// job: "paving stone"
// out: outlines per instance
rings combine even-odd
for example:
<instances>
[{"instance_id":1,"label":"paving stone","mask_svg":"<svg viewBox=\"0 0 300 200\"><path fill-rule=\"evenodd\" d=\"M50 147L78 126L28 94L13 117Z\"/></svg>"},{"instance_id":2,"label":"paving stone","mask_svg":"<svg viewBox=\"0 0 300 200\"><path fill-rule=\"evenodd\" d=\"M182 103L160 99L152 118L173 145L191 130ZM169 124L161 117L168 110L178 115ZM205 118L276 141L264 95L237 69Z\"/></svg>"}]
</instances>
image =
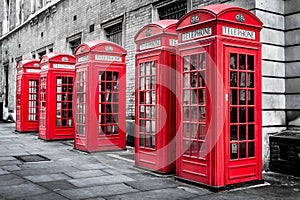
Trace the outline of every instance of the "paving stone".
<instances>
[{"instance_id":1,"label":"paving stone","mask_svg":"<svg viewBox=\"0 0 300 200\"><path fill-rule=\"evenodd\" d=\"M72 172L68 172L65 174L75 179L82 178L92 177L96 177L105 175L109 175L109 174L101 170L90 170L86 171L80 171Z\"/></svg>"},{"instance_id":2,"label":"paving stone","mask_svg":"<svg viewBox=\"0 0 300 200\"><path fill-rule=\"evenodd\" d=\"M0 162L0 166L6 166L13 165L17 165L22 164L20 161L16 160L11 160L7 161L2 161Z\"/></svg>"},{"instance_id":3,"label":"paving stone","mask_svg":"<svg viewBox=\"0 0 300 200\"><path fill-rule=\"evenodd\" d=\"M1 166L2 169L10 172L13 171L17 171L22 169L16 165L11 165L9 166Z\"/></svg>"},{"instance_id":4,"label":"paving stone","mask_svg":"<svg viewBox=\"0 0 300 200\"><path fill-rule=\"evenodd\" d=\"M132 169L121 168L117 169L113 168L106 168L108 169L104 169L102 170L108 173L113 175L122 174L129 174L140 173L139 171Z\"/></svg>"},{"instance_id":5,"label":"paving stone","mask_svg":"<svg viewBox=\"0 0 300 200\"><path fill-rule=\"evenodd\" d=\"M23 176L30 176L39 175L50 174L61 173L66 172L77 171L79 170L73 167L70 166L66 167L56 167L46 168L30 169L32 168L28 169L13 172L16 174Z\"/></svg>"},{"instance_id":6,"label":"paving stone","mask_svg":"<svg viewBox=\"0 0 300 200\"><path fill-rule=\"evenodd\" d=\"M109 176L94 177L88 178L74 179L68 180L69 182L78 187L85 187L95 185L104 185L116 183L119 183L133 181L135 180L131 178L124 175L107 175Z\"/></svg>"},{"instance_id":7,"label":"paving stone","mask_svg":"<svg viewBox=\"0 0 300 200\"><path fill-rule=\"evenodd\" d=\"M5 157L0 157L0 162L5 161L14 161L17 159L11 156L9 157L3 156Z\"/></svg>"},{"instance_id":8,"label":"paving stone","mask_svg":"<svg viewBox=\"0 0 300 200\"><path fill-rule=\"evenodd\" d=\"M5 171L7 170L0 169L0 175L10 174L9 173L11 172Z\"/></svg>"},{"instance_id":9,"label":"paving stone","mask_svg":"<svg viewBox=\"0 0 300 200\"><path fill-rule=\"evenodd\" d=\"M153 200L162 199L166 200L185 199L189 199L196 196L196 195L185 191L180 189L173 188L169 188L167 189L162 189L149 191L136 193L131 193L120 195L106 197L107 200L126 200L124 199L139 200L141 199L146 200Z\"/></svg>"},{"instance_id":10,"label":"paving stone","mask_svg":"<svg viewBox=\"0 0 300 200\"><path fill-rule=\"evenodd\" d=\"M48 192L47 191L47 190L37 185L30 183L26 183L22 184L9 186L6 186L0 187L0 197L4 197L6 199L20 199L22 198L40 194Z\"/></svg>"},{"instance_id":11,"label":"paving stone","mask_svg":"<svg viewBox=\"0 0 300 200\"><path fill-rule=\"evenodd\" d=\"M46 182L60 180L64 180L69 179L71 178L63 174L48 174L50 175L46 174L48 175L43 175L31 176L27 176L23 177L31 181L36 183L39 182Z\"/></svg>"},{"instance_id":12,"label":"paving stone","mask_svg":"<svg viewBox=\"0 0 300 200\"><path fill-rule=\"evenodd\" d=\"M124 174L127 176L136 180L142 180L157 179L158 177L159 176L155 176L151 174L147 173L135 173L133 174Z\"/></svg>"},{"instance_id":13,"label":"paving stone","mask_svg":"<svg viewBox=\"0 0 300 200\"><path fill-rule=\"evenodd\" d=\"M43 182L41 182L38 184L45 188L51 191L66 190L72 189L76 189L77 187L65 180L61 180L57 181Z\"/></svg>"},{"instance_id":14,"label":"paving stone","mask_svg":"<svg viewBox=\"0 0 300 200\"><path fill-rule=\"evenodd\" d=\"M1 175L0 178L0 186L18 185L23 183L27 181L13 174L8 174L6 175Z\"/></svg>"},{"instance_id":15,"label":"paving stone","mask_svg":"<svg viewBox=\"0 0 300 200\"><path fill-rule=\"evenodd\" d=\"M125 184L130 186L136 189L143 191L153 190L160 189L171 188L175 188L182 185L182 184L179 183L171 180L165 179L151 179L151 181L147 181L143 180L142 181L126 182Z\"/></svg>"},{"instance_id":16,"label":"paving stone","mask_svg":"<svg viewBox=\"0 0 300 200\"><path fill-rule=\"evenodd\" d=\"M95 163L97 164L87 164L89 165L85 164L77 166L76 167L81 170L89 170L100 169L104 169L108 167L100 163Z\"/></svg>"},{"instance_id":17,"label":"paving stone","mask_svg":"<svg viewBox=\"0 0 300 200\"><path fill-rule=\"evenodd\" d=\"M124 184L115 184L111 185L100 186L81 188L77 189L57 191L57 192L68 198L73 200L74 199L84 199L98 197L103 197L112 195L123 194L132 192L136 192L139 190L136 190Z\"/></svg>"},{"instance_id":18,"label":"paving stone","mask_svg":"<svg viewBox=\"0 0 300 200\"><path fill-rule=\"evenodd\" d=\"M68 199L58 194L54 193L47 193L45 194L44 194L33 196L22 198L22 200L68 200Z\"/></svg>"}]
</instances>

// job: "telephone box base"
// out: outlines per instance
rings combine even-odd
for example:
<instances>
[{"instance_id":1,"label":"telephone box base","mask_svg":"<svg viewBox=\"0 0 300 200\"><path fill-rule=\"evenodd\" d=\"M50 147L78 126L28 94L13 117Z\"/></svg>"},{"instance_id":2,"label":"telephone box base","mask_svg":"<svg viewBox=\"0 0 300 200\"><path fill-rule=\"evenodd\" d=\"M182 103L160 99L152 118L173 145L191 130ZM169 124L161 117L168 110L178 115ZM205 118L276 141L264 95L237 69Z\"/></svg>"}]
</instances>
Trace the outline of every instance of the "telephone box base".
<instances>
[{"instance_id":1,"label":"telephone box base","mask_svg":"<svg viewBox=\"0 0 300 200\"><path fill-rule=\"evenodd\" d=\"M236 188L252 187L258 185L264 184L266 182L262 179L263 180L257 180L245 182L240 183L236 184L232 184L223 186L214 186L208 185L194 181L187 179L181 177L175 176L175 180L177 180L181 182L189 184L200 187L205 188L213 192L219 192L227 190L238 189Z\"/></svg>"}]
</instances>

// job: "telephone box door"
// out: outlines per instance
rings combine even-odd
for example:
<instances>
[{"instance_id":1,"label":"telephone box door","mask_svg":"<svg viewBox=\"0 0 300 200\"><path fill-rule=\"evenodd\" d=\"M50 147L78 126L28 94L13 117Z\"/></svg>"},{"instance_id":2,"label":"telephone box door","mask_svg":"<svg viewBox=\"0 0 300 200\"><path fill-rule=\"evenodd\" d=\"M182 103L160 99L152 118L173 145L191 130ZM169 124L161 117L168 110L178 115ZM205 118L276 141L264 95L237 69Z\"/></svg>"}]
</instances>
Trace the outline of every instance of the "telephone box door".
<instances>
[{"instance_id":1,"label":"telephone box door","mask_svg":"<svg viewBox=\"0 0 300 200\"><path fill-rule=\"evenodd\" d=\"M225 50L224 60L225 64L224 67L228 69L225 72L224 77L228 77L226 81L228 85L229 103L229 127L227 127L228 134L224 134L227 136L225 140L226 144L225 152L226 164L225 169L229 171L225 173L227 184L233 184L239 182L244 182L249 180L258 179L261 169L260 163L261 155L261 141L257 138L261 137L259 126L261 122L260 110L261 104L260 81L257 75L261 73L259 67L257 67L258 57L258 52L259 51L245 48L226 47Z\"/></svg>"}]
</instances>

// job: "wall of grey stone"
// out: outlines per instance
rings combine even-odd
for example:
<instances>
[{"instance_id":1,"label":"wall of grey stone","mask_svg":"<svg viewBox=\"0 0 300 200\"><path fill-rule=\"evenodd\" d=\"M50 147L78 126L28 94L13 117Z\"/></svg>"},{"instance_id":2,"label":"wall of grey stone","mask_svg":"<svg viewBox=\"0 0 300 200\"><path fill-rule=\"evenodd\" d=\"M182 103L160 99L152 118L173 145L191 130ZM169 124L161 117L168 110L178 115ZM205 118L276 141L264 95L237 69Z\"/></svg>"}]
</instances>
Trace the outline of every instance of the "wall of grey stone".
<instances>
[{"instance_id":1,"label":"wall of grey stone","mask_svg":"<svg viewBox=\"0 0 300 200\"><path fill-rule=\"evenodd\" d=\"M286 62L286 98L287 120L287 125L291 128L300 128L300 67L300 59L299 55L300 49L300 2L297 0L289 0L285 2L285 28L286 32L285 37L286 48L285 52Z\"/></svg>"}]
</instances>

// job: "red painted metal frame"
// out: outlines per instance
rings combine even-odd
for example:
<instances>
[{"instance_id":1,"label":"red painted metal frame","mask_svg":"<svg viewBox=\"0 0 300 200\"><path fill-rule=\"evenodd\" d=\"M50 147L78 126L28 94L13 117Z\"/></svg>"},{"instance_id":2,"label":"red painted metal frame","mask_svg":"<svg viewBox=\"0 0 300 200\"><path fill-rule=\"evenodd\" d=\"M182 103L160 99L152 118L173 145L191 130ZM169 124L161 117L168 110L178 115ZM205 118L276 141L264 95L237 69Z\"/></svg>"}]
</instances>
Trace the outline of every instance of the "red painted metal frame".
<instances>
[{"instance_id":1,"label":"red painted metal frame","mask_svg":"<svg viewBox=\"0 0 300 200\"><path fill-rule=\"evenodd\" d=\"M75 101L76 101L75 109L76 119L76 131L74 144L75 148L84 151L91 152L107 150L111 150L126 149L126 68L125 57L127 53L122 47L112 42L101 40L87 42L82 44L76 49L75 53L77 61L76 66L76 72L77 76L75 89L76 93Z\"/></svg>"},{"instance_id":2,"label":"red painted metal frame","mask_svg":"<svg viewBox=\"0 0 300 200\"><path fill-rule=\"evenodd\" d=\"M183 74L184 63L183 58L186 56L202 53L206 53L206 72L205 76L206 88L206 129L205 148L198 147L198 149L190 144L186 149L184 148L185 132L183 127L184 121L184 115L183 106L177 106L177 112L182 114L177 114L177 126L179 130L179 134L177 134L177 149L176 175L180 178L185 179L214 187L222 187L233 184L251 181L257 181L262 179L262 151L261 146L262 142L261 123L261 54L260 31L262 27L262 23L255 15L244 9L227 5L220 5L216 4L196 9L188 13L180 19L176 26L179 34L179 44L177 50L177 62L180 63L180 74ZM230 55L232 58L236 54L237 61L239 56L246 55L244 62L249 62L253 59L254 70L246 68L240 64L237 69L230 69ZM183 75L178 76L179 88L177 91L177 97L183 102L184 98L183 89ZM243 80L245 84L234 87L230 85L231 77L231 73L238 76L237 80ZM245 38L243 34L239 35L235 30L245 30L254 32L256 37L252 37ZM224 35L223 27L229 27L233 32ZM254 87L247 85L246 82L250 83L254 73ZM231 105L233 101L238 101L238 96L242 103L235 105ZM195 156L192 153L195 148L199 155ZM234 115L232 110L236 107L238 111ZM240 119L233 123L234 116ZM251 100L250 92L254 97L254 101ZM239 94L233 96L234 92L239 92ZM241 117L244 112L245 119ZM192 137L193 141L198 139ZM249 95L241 95L245 93ZM205 152L198 152L202 150Z\"/></svg>"},{"instance_id":3,"label":"red painted metal frame","mask_svg":"<svg viewBox=\"0 0 300 200\"><path fill-rule=\"evenodd\" d=\"M135 119L136 123L135 136L135 163L137 166L162 173L168 173L175 172L175 140L176 124L174 123L176 106L175 91L176 46L178 37L175 30L176 20L162 20L147 25L138 31L135 37L135 41L137 45L136 56L136 84ZM149 97L151 100L147 101Z\"/></svg>"},{"instance_id":4,"label":"red painted metal frame","mask_svg":"<svg viewBox=\"0 0 300 200\"><path fill-rule=\"evenodd\" d=\"M37 132L39 123L39 96L40 68L38 59L32 59L30 60L25 60L18 62L16 69L17 69L16 82L16 131L21 132Z\"/></svg>"},{"instance_id":5,"label":"red painted metal frame","mask_svg":"<svg viewBox=\"0 0 300 200\"><path fill-rule=\"evenodd\" d=\"M40 96L40 118L39 131L38 138L46 140L59 140L74 139L74 125L72 105L73 101L73 83L75 79L75 63L76 61L74 56L69 54L63 53L59 53L55 52L47 54L42 57L40 63L41 71L40 75L41 79L40 89L41 87Z\"/></svg>"}]
</instances>

